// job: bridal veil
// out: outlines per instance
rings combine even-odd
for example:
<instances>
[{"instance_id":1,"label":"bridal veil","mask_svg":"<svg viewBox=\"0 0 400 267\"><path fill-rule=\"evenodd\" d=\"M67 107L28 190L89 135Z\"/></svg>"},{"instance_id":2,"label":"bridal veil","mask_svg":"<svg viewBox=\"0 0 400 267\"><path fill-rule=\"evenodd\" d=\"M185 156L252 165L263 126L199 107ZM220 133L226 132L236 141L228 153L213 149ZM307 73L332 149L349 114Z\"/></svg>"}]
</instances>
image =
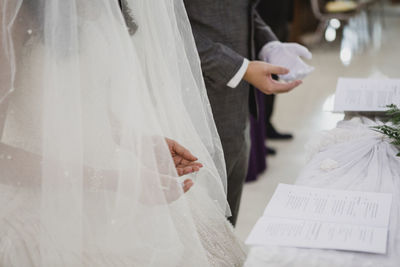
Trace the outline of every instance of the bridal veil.
<instances>
[{"instance_id":1,"label":"bridal veil","mask_svg":"<svg viewBox=\"0 0 400 267\"><path fill-rule=\"evenodd\" d=\"M222 149L213 120L201 74L199 61L184 8L181 0L126 0L124 10L130 14L137 27L133 32L122 13L117 0L0 0L0 202L0 262L9 266L206 266L210 265L202 234L198 228L197 205L204 210L207 206L208 218L220 218L230 213L225 198L226 178ZM184 193L165 141L166 137L176 140L198 157L204 168L199 172L190 176L196 184L188 193ZM189 199L189 194L195 194L195 202Z\"/></svg>"}]
</instances>

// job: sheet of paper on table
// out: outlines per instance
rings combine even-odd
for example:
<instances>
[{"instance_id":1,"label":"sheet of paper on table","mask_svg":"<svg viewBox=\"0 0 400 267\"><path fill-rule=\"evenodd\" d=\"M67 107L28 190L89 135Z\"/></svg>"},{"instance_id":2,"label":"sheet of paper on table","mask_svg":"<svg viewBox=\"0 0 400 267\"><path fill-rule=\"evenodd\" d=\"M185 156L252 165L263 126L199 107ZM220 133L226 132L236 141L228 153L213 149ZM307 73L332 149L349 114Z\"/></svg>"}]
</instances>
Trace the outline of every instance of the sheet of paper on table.
<instances>
[{"instance_id":1,"label":"sheet of paper on table","mask_svg":"<svg viewBox=\"0 0 400 267\"><path fill-rule=\"evenodd\" d=\"M271 245L309 248L332 249L386 254L389 222L392 198L390 194L349 191L330 190L291 185L280 184L274 194L263 215L258 221L247 239L245 244L258 246Z\"/></svg>"},{"instance_id":2,"label":"sheet of paper on table","mask_svg":"<svg viewBox=\"0 0 400 267\"><path fill-rule=\"evenodd\" d=\"M395 104L400 106L400 79L368 79L346 78L339 78L336 90L334 108L334 112L356 111L363 112L381 112L387 110L386 106L390 104Z\"/></svg>"}]
</instances>

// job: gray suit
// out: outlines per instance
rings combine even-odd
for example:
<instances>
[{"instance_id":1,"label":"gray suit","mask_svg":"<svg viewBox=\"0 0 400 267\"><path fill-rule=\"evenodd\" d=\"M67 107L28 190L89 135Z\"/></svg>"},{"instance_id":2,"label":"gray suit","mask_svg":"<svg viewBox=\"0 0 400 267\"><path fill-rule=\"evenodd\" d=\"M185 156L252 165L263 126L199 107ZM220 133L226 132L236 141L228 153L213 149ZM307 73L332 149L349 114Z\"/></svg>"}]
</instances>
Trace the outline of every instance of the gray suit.
<instances>
[{"instance_id":1,"label":"gray suit","mask_svg":"<svg viewBox=\"0 0 400 267\"><path fill-rule=\"evenodd\" d=\"M226 85L240 68L243 62L244 58L253 59L264 44L277 39L270 29L262 20L255 9L257 1L245 0L184 0L195 38L201 60L203 73L206 84L208 96L210 100L214 117L224 150L228 176L228 199L233 215L230 220L235 225L238 212L243 185L247 172L249 152L249 109L254 114L258 113L255 101L253 88L247 83L242 81L237 88L232 89Z\"/></svg>"}]
</instances>

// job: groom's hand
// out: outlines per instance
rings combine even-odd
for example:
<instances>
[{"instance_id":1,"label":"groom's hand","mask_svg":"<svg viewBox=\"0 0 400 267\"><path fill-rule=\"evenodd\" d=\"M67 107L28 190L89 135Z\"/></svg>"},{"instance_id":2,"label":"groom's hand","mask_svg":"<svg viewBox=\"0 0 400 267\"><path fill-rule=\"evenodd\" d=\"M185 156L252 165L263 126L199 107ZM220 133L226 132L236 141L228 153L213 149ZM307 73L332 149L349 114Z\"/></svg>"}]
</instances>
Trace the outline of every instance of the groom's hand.
<instances>
[{"instance_id":1,"label":"groom's hand","mask_svg":"<svg viewBox=\"0 0 400 267\"><path fill-rule=\"evenodd\" d=\"M302 58L310 60L312 57L312 53L305 47L299 44L295 43L282 43L278 41L273 41L265 45L261 50L259 54L259 58L264 61L274 65L281 66L289 69L290 73L284 75L280 75L279 78L285 81L302 80L314 70L314 68L305 63Z\"/></svg>"},{"instance_id":2,"label":"groom's hand","mask_svg":"<svg viewBox=\"0 0 400 267\"><path fill-rule=\"evenodd\" d=\"M273 65L260 61L251 61L245 74L244 79L252 85L257 88L261 91L266 94L274 94L285 93L290 91L301 84L302 82L299 80L288 83L284 82L280 82L273 79L271 75L273 74L278 75L283 75L289 73L289 70L285 68Z\"/></svg>"},{"instance_id":3,"label":"groom's hand","mask_svg":"<svg viewBox=\"0 0 400 267\"><path fill-rule=\"evenodd\" d=\"M195 172L199 171L203 166L201 163L197 162L198 158L191 154L190 151L175 141L171 139L167 138L165 138L166 141L176 168L178 175L181 176Z\"/></svg>"}]
</instances>

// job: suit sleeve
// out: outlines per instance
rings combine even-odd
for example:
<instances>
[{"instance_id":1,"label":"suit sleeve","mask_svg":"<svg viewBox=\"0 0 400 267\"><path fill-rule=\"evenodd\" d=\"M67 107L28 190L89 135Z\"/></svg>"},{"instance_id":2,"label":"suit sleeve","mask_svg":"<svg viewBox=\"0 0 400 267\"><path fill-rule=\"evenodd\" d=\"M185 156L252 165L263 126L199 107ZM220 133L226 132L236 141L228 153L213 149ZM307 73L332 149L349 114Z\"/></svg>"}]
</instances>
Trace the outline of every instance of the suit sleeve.
<instances>
[{"instance_id":1,"label":"suit sleeve","mask_svg":"<svg viewBox=\"0 0 400 267\"><path fill-rule=\"evenodd\" d=\"M201 61L201 65L205 79L208 80L221 87L226 86L239 70L243 64L245 58L228 47L221 43L215 42L211 40L202 34L197 31L193 27L193 33Z\"/></svg>"},{"instance_id":2,"label":"suit sleeve","mask_svg":"<svg viewBox=\"0 0 400 267\"><path fill-rule=\"evenodd\" d=\"M257 55L262 48L262 47L269 42L274 41L278 41L278 39L271 29L264 21L256 10L254 8L253 13L254 33L255 45L256 53Z\"/></svg>"}]
</instances>

